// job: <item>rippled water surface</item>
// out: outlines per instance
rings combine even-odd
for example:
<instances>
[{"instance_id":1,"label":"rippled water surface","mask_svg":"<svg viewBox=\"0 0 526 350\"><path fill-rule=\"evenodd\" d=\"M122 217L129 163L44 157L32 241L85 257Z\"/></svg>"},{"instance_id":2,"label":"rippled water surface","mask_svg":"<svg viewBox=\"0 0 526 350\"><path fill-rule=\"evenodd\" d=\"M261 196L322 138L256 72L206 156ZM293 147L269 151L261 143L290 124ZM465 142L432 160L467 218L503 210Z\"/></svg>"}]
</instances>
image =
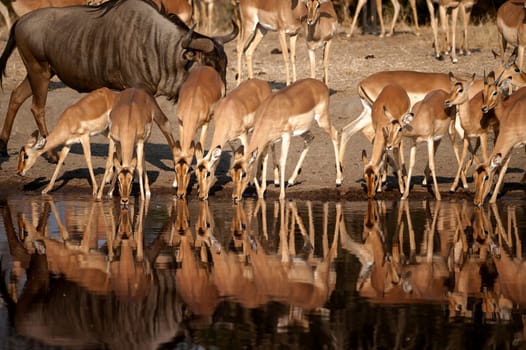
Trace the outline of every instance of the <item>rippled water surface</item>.
<instances>
[{"instance_id":1,"label":"rippled water surface","mask_svg":"<svg viewBox=\"0 0 526 350\"><path fill-rule=\"evenodd\" d=\"M124 209L112 200L97 202L74 195L0 197L0 247L2 278L0 285L0 348L13 349L55 348L108 349L267 348L324 349L524 348L526 343L526 266L523 258L526 201L506 202L474 209L469 201L443 202L348 202L332 203L291 201L277 202L246 200L240 205L217 201L178 200L168 196L155 196L147 205L137 200Z\"/></svg>"}]
</instances>

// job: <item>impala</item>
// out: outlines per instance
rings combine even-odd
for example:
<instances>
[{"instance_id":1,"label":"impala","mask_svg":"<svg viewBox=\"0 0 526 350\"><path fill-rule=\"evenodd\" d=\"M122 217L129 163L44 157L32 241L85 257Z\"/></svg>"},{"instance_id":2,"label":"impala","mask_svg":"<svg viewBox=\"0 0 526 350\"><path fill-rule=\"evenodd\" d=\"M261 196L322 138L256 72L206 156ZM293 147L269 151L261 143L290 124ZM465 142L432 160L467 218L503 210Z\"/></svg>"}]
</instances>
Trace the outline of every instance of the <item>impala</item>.
<instances>
[{"instance_id":1,"label":"impala","mask_svg":"<svg viewBox=\"0 0 526 350\"><path fill-rule=\"evenodd\" d=\"M212 149L204 156L201 142L196 146L195 150L197 162L195 172L199 187L199 199L207 199L209 191L215 180L215 170L219 161L224 143L239 139L244 147L248 147L248 133L252 130L255 120L254 118L256 110L259 106L272 92L268 83L264 81L256 79L250 79L243 82L226 96L218 102L214 109L214 132L211 144Z\"/></svg>"},{"instance_id":2,"label":"impala","mask_svg":"<svg viewBox=\"0 0 526 350\"><path fill-rule=\"evenodd\" d=\"M525 5L523 1L509 0L500 6L497 12L497 25L499 44L501 52L501 57L503 58L508 44L509 44L518 48L518 67L522 70L524 59L524 52L526 45L526 24L525 26L526 10Z\"/></svg>"},{"instance_id":3,"label":"impala","mask_svg":"<svg viewBox=\"0 0 526 350\"><path fill-rule=\"evenodd\" d=\"M153 121L157 124L166 138L172 152L174 152L174 142L169 121L159 107L153 96L141 89L130 88L122 91L116 99L110 114L108 159L106 164L105 171L97 197L98 199L102 198L104 186L112 171L112 166L115 166L119 187L120 201L122 205L127 205L132 188L132 181L136 171L139 181L141 199L147 198L151 196L147 174L144 168L145 161L144 156L144 146L150 137Z\"/></svg>"},{"instance_id":4,"label":"impala","mask_svg":"<svg viewBox=\"0 0 526 350\"><path fill-rule=\"evenodd\" d=\"M329 112L329 91L326 85L319 81L311 78L307 78L299 81L275 93L266 99L256 111L254 130L247 149L236 153L236 158L231 169L231 174L234 184L234 188L232 197L235 202L241 200L243 192L248 183L248 177L255 161L263 156L262 177L261 188L256 177L254 178L259 198L263 198L266 187L266 171L267 149L273 143L281 140L281 154L279 163L280 181L280 198L285 198L285 168L291 136L302 135L305 141L303 150L295 170L288 183L293 184L301 168L302 162L308 151L312 137L310 130L313 120L330 135L334 147L337 177L336 183L341 182L341 171L338 161L338 133L331 123Z\"/></svg>"},{"instance_id":5,"label":"impala","mask_svg":"<svg viewBox=\"0 0 526 350\"><path fill-rule=\"evenodd\" d=\"M410 158L409 168L403 194L401 199L407 199L410 191L410 183L416 157L416 145L420 142L427 142L428 154L428 162L433 180L435 198L440 201L441 197L436 178L435 161L434 157L442 138L447 134L454 121L455 115L455 108L445 108L444 103L449 94L443 90L434 90L427 95L423 100L419 102L413 107L412 111L414 115L413 119L399 120L393 120L387 130L388 134L387 141L387 149L396 148L402 141L402 137L411 139Z\"/></svg>"},{"instance_id":6,"label":"impala","mask_svg":"<svg viewBox=\"0 0 526 350\"><path fill-rule=\"evenodd\" d=\"M364 165L364 176L368 198L372 199L377 191L381 191L380 171L385 161L385 152L386 140L384 134L384 128L395 121L411 117L410 112L410 101L406 91L396 84L390 84L384 87L384 88L375 101L372 106L372 125L375 132L374 137L371 159L368 160L364 149L362 158ZM398 178L400 191L403 192L403 183L402 174L399 166L397 166ZM398 159L399 147L394 147L395 159Z\"/></svg>"},{"instance_id":7,"label":"impala","mask_svg":"<svg viewBox=\"0 0 526 350\"><path fill-rule=\"evenodd\" d=\"M451 84L450 94L444 102L447 107L457 106L460 125L464 131L462 151L458 168L452 185L449 191L454 192L457 188L460 177L465 178L465 171L472 165L470 160L465 166L464 164L468 149L473 157L476 157L477 150L481 145L483 162L487 162L488 152L487 154L488 133L492 128L495 132L496 136L498 135L498 128L494 128L498 123L493 113L483 113L482 108L483 99L481 91L471 98L469 96L469 91L475 80L475 74L467 79L457 78L451 73L449 73ZM473 149L470 142L470 138L477 138L476 146ZM467 183L463 180L465 189L467 189Z\"/></svg>"},{"instance_id":8,"label":"impala","mask_svg":"<svg viewBox=\"0 0 526 350\"><path fill-rule=\"evenodd\" d=\"M201 128L200 143L203 146L207 133L208 125L210 121L214 106L225 93L225 86L220 76L213 68L206 66L200 66L191 70L187 80L181 85L179 101L177 109L177 116L179 124L179 137L180 141L177 141L175 147L175 168L176 176L173 186L177 188L177 196L183 198L186 194L190 180L191 170L191 165L194 154L195 145L193 140L199 128Z\"/></svg>"},{"instance_id":9,"label":"impala","mask_svg":"<svg viewBox=\"0 0 526 350\"><path fill-rule=\"evenodd\" d=\"M461 51L465 54L469 53L468 42L468 25L470 20L472 7L479 1L477 0L434 0L434 2L438 2L439 6L439 11L443 32L445 33L446 47L445 51L450 52L452 61L453 63L457 63L458 59L456 55L456 26L459 10L461 14L463 22L463 39L461 47ZM436 47L438 46L438 36L436 26L433 27L435 39L435 48L437 51L437 57L440 57L440 54ZM448 24L451 19L451 26ZM450 18L448 18L448 13L450 13Z\"/></svg>"},{"instance_id":10,"label":"impala","mask_svg":"<svg viewBox=\"0 0 526 350\"><path fill-rule=\"evenodd\" d=\"M394 12L392 21L389 32L388 31L387 36L390 36L394 34L394 28L400 12L401 6L398 0L390 0L394 8ZM359 15L363 7L367 2L367 0L358 0L356 7L355 13L353 18L349 35L352 35ZM376 8L381 28L380 37L383 37L385 34L385 30L382 12L382 0L376 0ZM412 9L414 23L415 25L415 30L418 34L419 30L418 19L416 5L416 0L409 0L410 5Z\"/></svg>"},{"instance_id":11,"label":"impala","mask_svg":"<svg viewBox=\"0 0 526 350\"><path fill-rule=\"evenodd\" d=\"M97 193L97 186L91 160L90 136L106 131L109 121L109 115L117 94L106 88L100 88L86 95L76 103L66 109L59 118L55 127L47 137L38 136L38 131L35 131L27 144L22 147L19 153L19 158L17 172L20 175L25 175L28 170L32 167L40 155L51 150L62 144L63 146L59 156L58 162L49 184L43 189L42 194L48 193L53 187L59 172L64 161L70 150L72 144L77 143L81 143L91 179L93 195Z\"/></svg>"},{"instance_id":12,"label":"impala","mask_svg":"<svg viewBox=\"0 0 526 350\"><path fill-rule=\"evenodd\" d=\"M526 114L523 112L526 107L526 88L522 88L510 96L507 101L501 96L509 90L508 86L510 82L509 78L502 80L493 80L495 75L489 74L486 80L486 86L484 92L485 103L482 108L489 111L493 107L499 123L499 134L497 138L492 152L487 161L477 167L474 173L474 178L476 190L474 200L474 205L481 206L492 187L495 172L500 168L498 179L490 199L490 203L495 203L501 188L503 180L505 174L510 160L512 148L519 147L526 144L526 131L524 127L526 120Z\"/></svg>"},{"instance_id":13,"label":"impala","mask_svg":"<svg viewBox=\"0 0 526 350\"><path fill-rule=\"evenodd\" d=\"M343 164L345 149L348 142L352 135L360 131L372 142L374 135L374 130L372 126L372 106L385 86L392 84L397 84L405 91L409 97L411 106L425 97L428 92L437 89L449 90L450 84L447 74L438 73L431 73L411 71L382 71L371 75L358 83L358 94L361 100L363 107L361 114L354 120L342 128L339 153L339 165Z\"/></svg>"},{"instance_id":14,"label":"impala","mask_svg":"<svg viewBox=\"0 0 526 350\"><path fill-rule=\"evenodd\" d=\"M433 90L440 89L447 91L451 89L451 84L448 74L440 73L432 73L412 71L383 71L372 74L358 83L358 92L363 108L362 112L358 117L342 128L341 133L339 156L339 161L342 165L346 146L351 136L360 131L371 141L374 134L372 127L371 112L371 107L374 102L384 87L389 84L398 84L406 91L410 99L412 107L417 102L423 99L427 94ZM512 77L512 81L519 86L526 82L525 76L520 70L515 63L514 56L511 56L509 61L496 69L497 73ZM484 84L482 79L476 79L468 92L470 99L483 88ZM459 124L455 123L455 127L459 135L463 136L463 132ZM454 149L457 160L459 160L458 150L455 142Z\"/></svg>"},{"instance_id":15,"label":"impala","mask_svg":"<svg viewBox=\"0 0 526 350\"><path fill-rule=\"evenodd\" d=\"M336 32L338 24L338 19L333 5L331 1L315 0L304 0L307 7L307 18L304 25L304 28L309 56L311 78L315 78L315 50L323 46L323 56L324 76L323 80L328 86L328 79L329 55L332 39Z\"/></svg>"},{"instance_id":16,"label":"impala","mask_svg":"<svg viewBox=\"0 0 526 350\"><path fill-rule=\"evenodd\" d=\"M289 70L289 65L292 64L292 81L296 81L296 68L295 63L296 43L297 37L302 26L302 19L306 14L306 9L299 1L287 0L240 0L239 5L241 29L237 44L237 83L239 84L242 79L242 56L245 55L249 78L254 78L252 58L254 52L268 30L273 30L278 31L280 44L283 57L285 62L286 78L286 84L290 86L291 80ZM290 64L289 61L289 53L286 41L288 35L290 39Z\"/></svg>"}]
</instances>

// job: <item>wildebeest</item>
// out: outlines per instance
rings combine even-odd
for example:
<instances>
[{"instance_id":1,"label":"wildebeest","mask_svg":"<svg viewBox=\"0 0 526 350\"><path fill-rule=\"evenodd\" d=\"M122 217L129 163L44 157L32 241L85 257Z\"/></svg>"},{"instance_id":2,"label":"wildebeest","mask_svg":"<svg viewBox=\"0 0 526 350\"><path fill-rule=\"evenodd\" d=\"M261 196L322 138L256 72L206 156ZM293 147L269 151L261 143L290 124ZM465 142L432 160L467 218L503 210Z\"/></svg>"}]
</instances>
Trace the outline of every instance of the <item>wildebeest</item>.
<instances>
[{"instance_id":1,"label":"wildebeest","mask_svg":"<svg viewBox=\"0 0 526 350\"><path fill-rule=\"evenodd\" d=\"M177 101L179 87L186 77L189 68L194 64L208 65L216 69L226 84L226 73L227 57L224 51L223 44L234 39L238 32L238 28L233 21L234 28L231 33L222 37L211 38L195 32L182 23L175 15L170 15L158 10L150 0L111 0L97 7L80 6L37 9L18 19L12 27L7 44L0 58L0 69L5 75L6 63L16 46L26 67L27 76L12 92L3 128L0 134L0 155L7 156L7 144L16 113L21 105L28 97L33 96L31 108L40 132L44 136L48 134L44 116L49 81L55 74L68 86L80 92L86 92L102 87L120 90L132 87L141 88L155 96L164 96Z\"/></svg>"}]
</instances>

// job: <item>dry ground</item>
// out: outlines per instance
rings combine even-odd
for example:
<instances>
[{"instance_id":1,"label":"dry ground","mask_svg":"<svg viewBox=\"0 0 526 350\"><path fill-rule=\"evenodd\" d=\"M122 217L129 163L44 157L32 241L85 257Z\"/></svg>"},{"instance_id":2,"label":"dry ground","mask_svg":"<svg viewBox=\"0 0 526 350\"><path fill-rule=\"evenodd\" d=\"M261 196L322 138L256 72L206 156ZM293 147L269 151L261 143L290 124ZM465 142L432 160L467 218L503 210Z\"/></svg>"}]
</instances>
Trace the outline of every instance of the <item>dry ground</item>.
<instances>
[{"instance_id":1,"label":"dry ground","mask_svg":"<svg viewBox=\"0 0 526 350\"><path fill-rule=\"evenodd\" d=\"M351 39L342 33L348 28L341 28L342 34L334 39L330 61L331 114L334 126L340 129L359 115L361 107L356 91L357 82L373 73L383 70L414 70L434 72L453 72L457 74L477 74L480 78L484 70L489 71L498 64L490 50L497 48L495 23L491 21L470 28L472 55L461 56L457 65L448 60L438 61L432 55L432 35L429 27L423 27L419 36L413 34L412 29L399 24L397 33L393 37L381 38L370 35L355 34ZM354 136L348 144L344 168L344 185L339 188L335 188L335 171L333 150L328 136L315 126L314 131L315 139L307 156L298 184L287 189L288 196L298 198L335 199L366 199L361 187L363 165L361 159L361 152L364 148L370 153L371 146L361 134ZM38 193L48 181L55 166L41 158L25 177L15 175L18 151L36 125L33 119L29 101L22 106L17 117L8 147L10 158L0 160L0 192L27 190ZM160 132L156 129L146 150L147 168L152 186L153 196L158 191L169 191L173 177L172 165L169 152ZM258 77L270 81L275 89L282 87L284 80L284 68L281 54L270 54L278 45L277 35L269 32L256 51L255 68ZM63 175L55 184L55 191L78 191L89 192L88 176L80 145L70 153L63 169ZM46 110L48 127L53 127L59 114L67 107L79 99L81 95L54 82L50 91ZM437 166L441 192L446 194L454 176L456 166L450 142L444 139L437 154ZM23 78L25 69L16 53L8 62L7 73L0 96L0 115L3 121L11 91ZM513 156L506 182L520 190L507 192L513 195L524 196L524 187L516 185L522 176L526 157L522 150L516 150ZM104 136L93 137L93 161L98 181L102 176L107 147ZM308 77L308 58L303 36L298 41L297 65L299 78ZM236 70L235 42L226 44L226 50L229 57L228 77L229 89L233 89ZM425 145L421 145L418 152L414 183L420 183L426 159ZM215 197L230 197L229 178L220 175L220 187L215 193ZM296 138L290 151L288 175L299 152L302 141ZM411 198L433 198L424 187L415 184ZM164 99L160 104L171 120L175 121L175 106ZM379 198L399 198L399 193L395 189L379 194ZM223 175L230 164L227 156L220 164ZM270 186L268 193L269 198L275 197L279 191ZM459 197L470 196L469 192L452 195ZM322 76L321 65L318 70L318 78ZM390 183L392 189L395 183L391 176ZM5 46L5 39L0 42L0 47ZM174 131L177 137L177 129L174 121ZM195 196L195 188L189 196ZM320 51L317 62L321 62Z\"/></svg>"}]
</instances>

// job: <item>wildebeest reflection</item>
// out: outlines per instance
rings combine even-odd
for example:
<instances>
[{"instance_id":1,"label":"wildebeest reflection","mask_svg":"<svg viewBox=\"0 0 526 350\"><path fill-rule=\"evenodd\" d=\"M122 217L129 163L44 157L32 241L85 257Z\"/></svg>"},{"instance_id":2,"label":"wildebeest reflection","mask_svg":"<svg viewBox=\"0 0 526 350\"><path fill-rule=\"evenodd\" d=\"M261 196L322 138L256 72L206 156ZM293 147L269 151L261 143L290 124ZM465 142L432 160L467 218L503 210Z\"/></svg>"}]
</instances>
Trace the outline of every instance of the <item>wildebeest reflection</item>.
<instances>
[{"instance_id":1,"label":"wildebeest reflection","mask_svg":"<svg viewBox=\"0 0 526 350\"><path fill-rule=\"evenodd\" d=\"M8 42L0 59L0 70L5 73L7 60L16 47L26 67L27 76L12 92L5 121L0 137L0 155L7 156L7 143L17 111L26 99L33 95L32 111L42 136L49 134L45 122L45 106L49 81L55 74L68 86L80 92L90 91L102 87L120 90L131 87L142 88L155 96L166 96L171 99L177 99L179 88L186 77L188 69L194 64L209 65L216 69L226 84L226 72L227 58L222 44L231 40L237 35L238 29L236 25L231 33L223 37L209 38L191 30L176 17L160 13L150 0L112 0L97 7L79 6L60 8L46 8L35 10L16 21L11 30Z\"/></svg>"},{"instance_id":2,"label":"wildebeest reflection","mask_svg":"<svg viewBox=\"0 0 526 350\"><path fill-rule=\"evenodd\" d=\"M130 219L121 215L118 226L120 234L113 244L120 243L116 255L112 257L114 264L95 257L95 252L82 253L83 247L77 248L77 254L73 253L74 248L63 245L62 249L51 243L52 239L45 237L47 217L51 208L50 203L44 203L44 209L36 226L19 214L21 228L18 235L14 228L10 210L6 203L0 203L0 207L14 262L20 262L27 278L19 296L14 286L0 288L3 298L8 302L18 334L53 345L68 348L156 349L161 345L184 333L182 303L176 292L176 286L170 270L158 268L149 275L147 269L142 270L136 264L141 261L135 254L131 266L126 266L127 247L134 247L134 234L130 233ZM154 241L145 253L147 260L156 255L158 244ZM121 276L123 283L110 283L107 279L111 270L113 276ZM96 274L107 278L95 278L88 282L83 274L93 277ZM140 280L132 279L142 273ZM109 293L110 285L115 294ZM136 229L142 224L137 221ZM135 285L143 286L134 290ZM91 241L89 236L84 242ZM139 207L137 215L141 216Z\"/></svg>"}]
</instances>

